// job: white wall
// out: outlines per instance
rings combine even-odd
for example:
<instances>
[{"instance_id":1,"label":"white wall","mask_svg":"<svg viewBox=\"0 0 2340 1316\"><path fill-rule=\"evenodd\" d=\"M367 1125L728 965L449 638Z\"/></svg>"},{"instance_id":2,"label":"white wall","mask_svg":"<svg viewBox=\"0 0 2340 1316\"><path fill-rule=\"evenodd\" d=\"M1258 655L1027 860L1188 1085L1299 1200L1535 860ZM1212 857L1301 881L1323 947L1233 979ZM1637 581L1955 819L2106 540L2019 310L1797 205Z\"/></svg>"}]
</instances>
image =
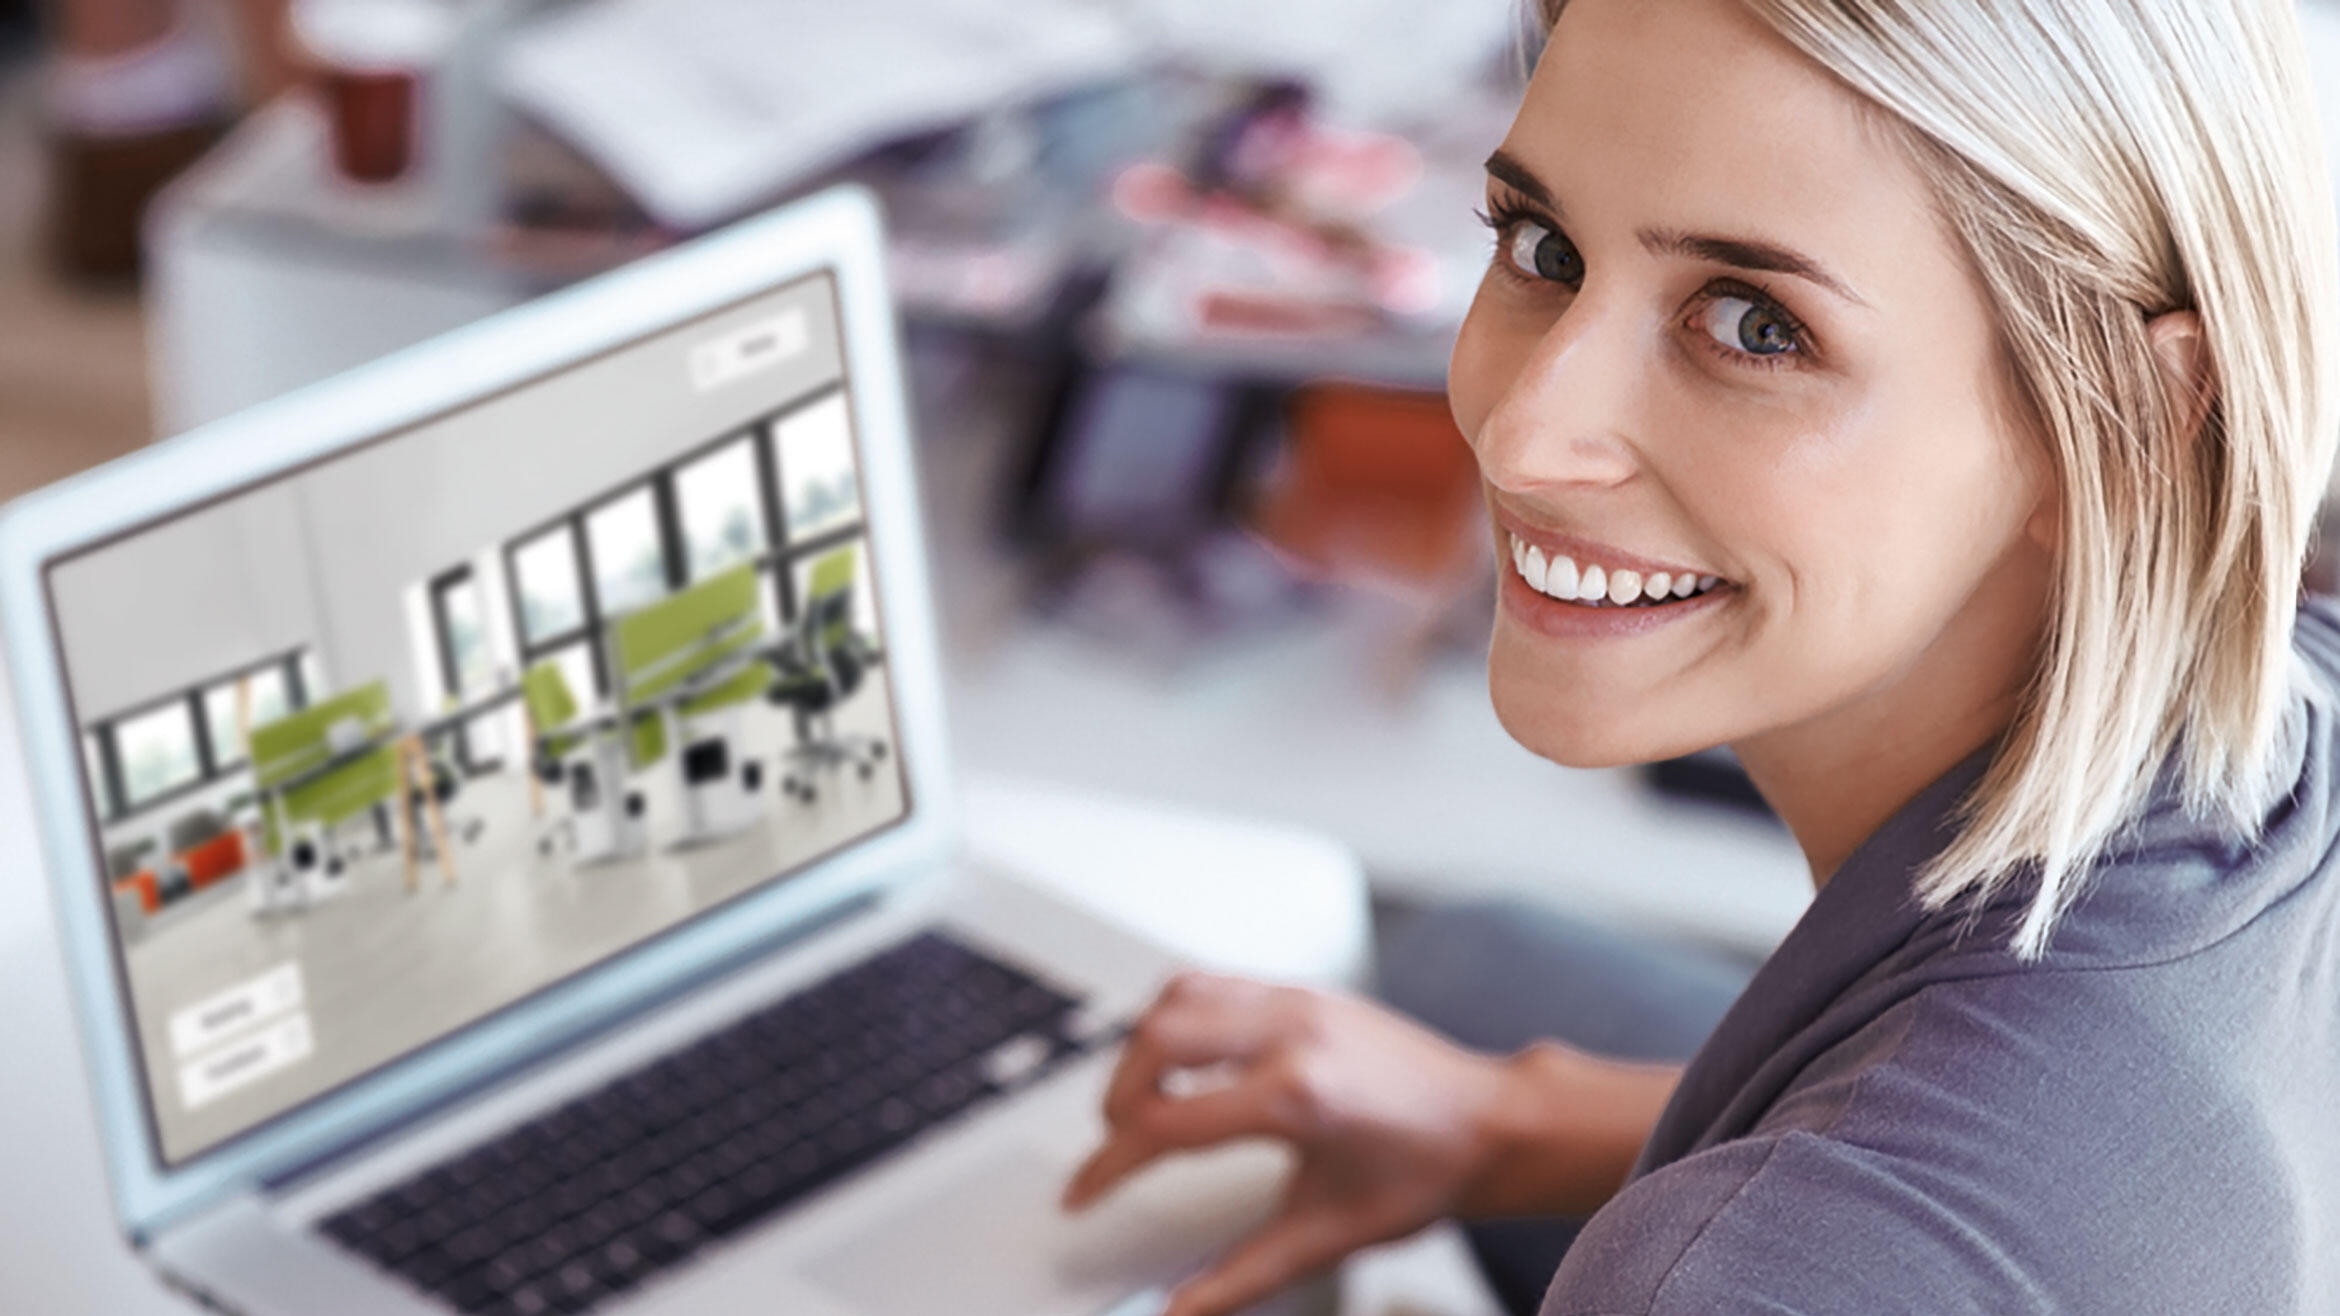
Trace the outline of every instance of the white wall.
<instances>
[{"instance_id":1,"label":"white wall","mask_svg":"<svg viewBox=\"0 0 2340 1316\"><path fill-rule=\"evenodd\" d=\"M66 666L72 678L77 712L86 724L275 653L316 643L321 631L316 584L301 511L290 486L280 485L254 492L57 568L53 582ZM330 671L342 670L324 654Z\"/></svg>"}]
</instances>

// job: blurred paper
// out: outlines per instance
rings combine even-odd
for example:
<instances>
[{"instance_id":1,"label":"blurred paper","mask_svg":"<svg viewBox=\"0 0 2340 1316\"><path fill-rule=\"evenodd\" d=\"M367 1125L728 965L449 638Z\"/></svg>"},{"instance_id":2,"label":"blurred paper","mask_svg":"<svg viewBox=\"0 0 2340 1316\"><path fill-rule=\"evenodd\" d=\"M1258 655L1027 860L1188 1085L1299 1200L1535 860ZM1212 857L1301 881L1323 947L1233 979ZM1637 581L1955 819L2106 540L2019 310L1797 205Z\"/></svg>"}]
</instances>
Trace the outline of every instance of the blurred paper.
<instances>
[{"instance_id":1,"label":"blurred paper","mask_svg":"<svg viewBox=\"0 0 2340 1316\"><path fill-rule=\"evenodd\" d=\"M498 71L503 95L588 154L660 221L681 228L702 228L740 212L799 180L886 141L1111 77L1132 66L1138 47L1120 12L1080 0L859 0L603 0L541 21L513 38Z\"/></svg>"},{"instance_id":2,"label":"blurred paper","mask_svg":"<svg viewBox=\"0 0 2340 1316\"><path fill-rule=\"evenodd\" d=\"M1298 78L1314 87L1329 118L1355 126L1397 128L1439 117L1459 89L1477 83L1515 51L1525 8L1518 0L1125 0L1126 9L1157 45L1188 64L1220 72Z\"/></svg>"}]
</instances>

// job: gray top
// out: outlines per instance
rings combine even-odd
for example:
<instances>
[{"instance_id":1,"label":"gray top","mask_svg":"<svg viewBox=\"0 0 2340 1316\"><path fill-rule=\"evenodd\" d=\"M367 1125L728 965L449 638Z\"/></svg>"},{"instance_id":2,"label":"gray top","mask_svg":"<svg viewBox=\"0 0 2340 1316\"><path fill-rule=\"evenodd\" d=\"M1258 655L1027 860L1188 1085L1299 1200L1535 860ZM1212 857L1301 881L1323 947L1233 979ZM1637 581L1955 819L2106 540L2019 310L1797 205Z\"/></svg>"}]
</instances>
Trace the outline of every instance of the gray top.
<instances>
[{"instance_id":1,"label":"gray top","mask_svg":"<svg viewBox=\"0 0 2340 1316\"><path fill-rule=\"evenodd\" d=\"M2340 876L2334 875L2340 794L2340 607L2320 600L2302 610L2281 751L2296 783L2253 846L2182 813L2165 768L2149 809L2061 924L2045 960L2025 965L2006 949L2026 891L2003 892L1970 935L1958 937L1961 910L1925 915L1910 896L1913 869L1943 843L1947 812L1985 766L1978 753L1899 811L1841 867L1692 1061L1624 1190L1588 1224L1558 1271L1543 1314L1782 1312L2278 1313L2340 1310Z\"/></svg>"}]
</instances>

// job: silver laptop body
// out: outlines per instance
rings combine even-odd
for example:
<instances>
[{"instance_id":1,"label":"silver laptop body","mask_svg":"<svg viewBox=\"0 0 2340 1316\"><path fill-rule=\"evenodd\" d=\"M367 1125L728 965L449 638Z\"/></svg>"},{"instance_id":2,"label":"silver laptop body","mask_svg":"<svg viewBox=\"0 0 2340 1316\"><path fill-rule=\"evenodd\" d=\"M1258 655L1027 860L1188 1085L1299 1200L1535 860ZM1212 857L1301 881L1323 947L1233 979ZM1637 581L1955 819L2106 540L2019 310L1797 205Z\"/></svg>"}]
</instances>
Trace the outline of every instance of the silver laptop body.
<instances>
[{"instance_id":1,"label":"silver laptop body","mask_svg":"<svg viewBox=\"0 0 2340 1316\"><path fill-rule=\"evenodd\" d=\"M1160 950L1013 879L972 870L960 859L907 418L875 205L851 189L823 194L20 499L0 519L0 610L43 842L123 1233L168 1283L224 1310L269 1314L451 1311L449 1298L320 1227L707 1038L922 937L940 936L1077 1001L1039 1041L1020 1036L982 1058L994 1093L823 1187L617 1290L567 1293L554 1280L473 1309L1047 1316L1147 1310L1165 1285L1263 1216L1283 1162L1258 1146L1178 1160L1077 1220L1056 1212L1055 1193L1098 1129L1111 1037L1175 967Z\"/></svg>"}]
</instances>

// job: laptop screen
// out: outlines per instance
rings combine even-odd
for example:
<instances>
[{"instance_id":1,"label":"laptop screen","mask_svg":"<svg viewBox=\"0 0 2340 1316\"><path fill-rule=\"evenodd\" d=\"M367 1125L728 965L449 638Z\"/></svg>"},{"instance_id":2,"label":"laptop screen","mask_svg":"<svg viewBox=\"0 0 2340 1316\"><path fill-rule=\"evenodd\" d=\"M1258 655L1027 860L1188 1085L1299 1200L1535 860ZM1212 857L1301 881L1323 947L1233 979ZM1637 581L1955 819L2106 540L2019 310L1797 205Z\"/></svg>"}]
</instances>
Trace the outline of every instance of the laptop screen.
<instances>
[{"instance_id":1,"label":"laptop screen","mask_svg":"<svg viewBox=\"0 0 2340 1316\"><path fill-rule=\"evenodd\" d=\"M46 579L85 769L92 825L155 1133L167 1165L210 1149L677 925L792 874L908 815L832 276L819 274L52 561Z\"/></svg>"}]
</instances>

